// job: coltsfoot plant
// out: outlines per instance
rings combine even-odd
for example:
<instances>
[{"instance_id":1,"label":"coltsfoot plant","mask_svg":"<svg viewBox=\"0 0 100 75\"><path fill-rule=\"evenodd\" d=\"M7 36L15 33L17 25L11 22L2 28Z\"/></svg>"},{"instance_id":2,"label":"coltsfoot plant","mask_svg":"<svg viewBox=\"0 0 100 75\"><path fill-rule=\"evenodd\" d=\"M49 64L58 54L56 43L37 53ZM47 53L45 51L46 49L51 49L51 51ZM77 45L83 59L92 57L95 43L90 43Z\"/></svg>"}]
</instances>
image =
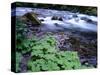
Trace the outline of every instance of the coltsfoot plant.
<instances>
[{"instance_id":1,"label":"coltsfoot plant","mask_svg":"<svg viewBox=\"0 0 100 75\"><path fill-rule=\"evenodd\" d=\"M81 65L79 59L77 55L77 52L65 51L59 51L57 47L56 49L56 41L54 37L50 36L46 36L40 40L36 41L32 46L32 50L31 55L32 56L30 60L28 62L28 71L45 71L60 70L72 69L76 69L80 68Z\"/></svg>"}]
</instances>

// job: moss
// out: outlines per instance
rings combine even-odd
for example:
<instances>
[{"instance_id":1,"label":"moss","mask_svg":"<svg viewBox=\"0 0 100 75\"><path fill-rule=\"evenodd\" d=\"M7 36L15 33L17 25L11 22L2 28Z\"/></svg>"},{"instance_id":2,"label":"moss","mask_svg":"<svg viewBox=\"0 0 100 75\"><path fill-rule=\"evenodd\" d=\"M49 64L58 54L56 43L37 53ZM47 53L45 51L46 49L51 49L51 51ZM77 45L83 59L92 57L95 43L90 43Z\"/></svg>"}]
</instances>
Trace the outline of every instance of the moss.
<instances>
[{"instance_id":1,"label":"moss","mask_svg":"<svg viewBox=\"0 0 100 75\"><path fill-rule=\"evenodd\" d=\"M33 13L27 13L23 16L27 18L27 20L28 20L34 25L38 25L36 26L41 25L41 23L38 19L36 14L32 12Z\"/></svg>"}]
</instances>

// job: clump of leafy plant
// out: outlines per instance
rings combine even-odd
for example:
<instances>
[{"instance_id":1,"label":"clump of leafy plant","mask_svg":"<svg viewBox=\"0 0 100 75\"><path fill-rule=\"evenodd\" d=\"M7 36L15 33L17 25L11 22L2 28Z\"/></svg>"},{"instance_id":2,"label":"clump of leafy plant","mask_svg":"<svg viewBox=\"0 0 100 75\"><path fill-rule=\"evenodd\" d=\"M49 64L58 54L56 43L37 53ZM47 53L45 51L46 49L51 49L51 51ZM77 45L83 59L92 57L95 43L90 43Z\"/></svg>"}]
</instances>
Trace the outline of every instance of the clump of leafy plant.
<instances>
[{"instance_id":1,"label":"clump of leafy plant","mask_svg":"<svg viewBox=\"0 0 100 75\"><path fill-rule=\"evenodd\" d=\"M53 36L49 35L47 36L43 36L45 37L40 40L36 41L33 43L32 44L32 49L31 56L32 56L28 63L28 70L31 71L47 71L58 70L73 69L78 69L81 65L79 59L77 55L77 52L63 51L59 51L57 47L56 46L56 40Z\"/></svg>"},{"instance_id":2,"label":"clump of leafy plant","mask_svg":"<svg viewBox=\"0 0 100 75\"><path fill-rule=\"evenodd\" d=\"M22 69L20 69L20 64L22 56L22 54L28 52L29 49L27 49L27 42L31 43L28 41L27 40L27 39L25 35L26 32L27 34L27 29L26 24L25 24L21 21L17 19L16 20L16 67L15 65L16 69L16 72L18 72Z\"/></svg>"},{"instance_id":3,"label":"clump of leafy plant","mask_svg":"<svg viewBox=\"0 0 100 75\"><path fill-rule=\"evenodd\" d=\"M30 40L26 38L28 37L26 36L28 31L27 25L22 22L23 21L17 20L16 21L16 51L23 53L25 53L29 51L30 49L29 48Z\"/></svg>"}]
</instances>

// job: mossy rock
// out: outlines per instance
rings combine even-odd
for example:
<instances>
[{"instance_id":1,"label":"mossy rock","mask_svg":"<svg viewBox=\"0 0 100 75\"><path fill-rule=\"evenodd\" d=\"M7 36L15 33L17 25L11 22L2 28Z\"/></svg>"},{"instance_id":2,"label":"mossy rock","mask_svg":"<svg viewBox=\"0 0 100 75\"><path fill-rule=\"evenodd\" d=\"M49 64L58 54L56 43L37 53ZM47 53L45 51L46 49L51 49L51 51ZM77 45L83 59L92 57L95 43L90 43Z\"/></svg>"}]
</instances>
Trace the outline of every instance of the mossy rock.
<instances>
[{"instance_id":1,"label":"mossy rock","mask_svg":"<svg viewBox=\"0 0 100 75\"><path fill-rule=\"evenodd\" d=\"M26 19L23 20L25 20L32 23L34 25L38 25L36 26L41 25L41 21L37 18L37 16L34 12L30 12L28 13L27 13L22 17Z\"/></svg>"}]
</instances>

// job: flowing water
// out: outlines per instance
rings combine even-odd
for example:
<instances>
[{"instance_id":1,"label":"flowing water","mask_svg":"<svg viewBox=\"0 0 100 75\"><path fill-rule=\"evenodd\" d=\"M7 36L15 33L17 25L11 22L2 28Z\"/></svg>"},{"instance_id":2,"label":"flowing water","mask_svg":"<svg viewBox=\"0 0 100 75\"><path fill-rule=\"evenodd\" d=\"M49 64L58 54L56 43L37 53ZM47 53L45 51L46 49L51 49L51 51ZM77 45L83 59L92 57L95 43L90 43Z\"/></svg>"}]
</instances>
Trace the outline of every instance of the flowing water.
<instances>
[{"instance_id":1,"label":"flowing water","mask_svg":"<svg viewBox=\"0 0 100 75\"><path fill-rule=\"evenodd\" d=\"M12 16L16 15L17 16L22 16L26 13L31 12L37 13L38 14L37 18L42 21L40 22L42 23L40 27L41 31L48 32L46 31L55 32L59 33L57 32L61 31L59 32L63 31L64 33L69 32L74 33L71 35L79 37L81 37L79 38L84 40L80 40L83 44L83 42L88 43L92 41L96 41L97 39L97 20L98 20L96 16L91 16L84 14L79 13L77 12L78 13L73 13L69 11L65 11L55 10L47 9L31 8L17 7L15 11L15 9L12 10ZM96 63L97 57L95 56L90 56L92 57L87 58L89 57L85 57L83 60L81 57L81 61L83 61L85 58L85 61L89 61L87 62L93 65L96 65L97 61ZM96 49L92 48L87 48L90 50L88 51L94 50L94 53ZM57 19L53 19L53 17L57 17L58 18ZM60 18L59 20L58 17Z\"/></svg>"},{"instance_id":2,"label":"flowing water","mask_svg":"<svg viewBox=\"0 0 100 75\"><path fill-rule=\"evenodd\" d=\"M68 11L60 11L56 10L44 9L31 8L27 8L19 7L20 8L16 8L16 14L17 16L21 16L28 12L34 12L41 15L38 16L39 21L40 20L44 20L42 22L43 26L42 29L45 30L45 29L48 30L53 30L51 31L55 30L59 30L72 29L76 29L82 31L90 31L97 32L97 17L95 16L91 16L83 14L77 13L72 13ZM58 16L62 18L64 20L62 21L56 20L52 20L53 15L54 16ZM14 11L15 10L11 11L14 12ZM13 13L12 15L14 15Z\"/></svg>"}]
</instances>

